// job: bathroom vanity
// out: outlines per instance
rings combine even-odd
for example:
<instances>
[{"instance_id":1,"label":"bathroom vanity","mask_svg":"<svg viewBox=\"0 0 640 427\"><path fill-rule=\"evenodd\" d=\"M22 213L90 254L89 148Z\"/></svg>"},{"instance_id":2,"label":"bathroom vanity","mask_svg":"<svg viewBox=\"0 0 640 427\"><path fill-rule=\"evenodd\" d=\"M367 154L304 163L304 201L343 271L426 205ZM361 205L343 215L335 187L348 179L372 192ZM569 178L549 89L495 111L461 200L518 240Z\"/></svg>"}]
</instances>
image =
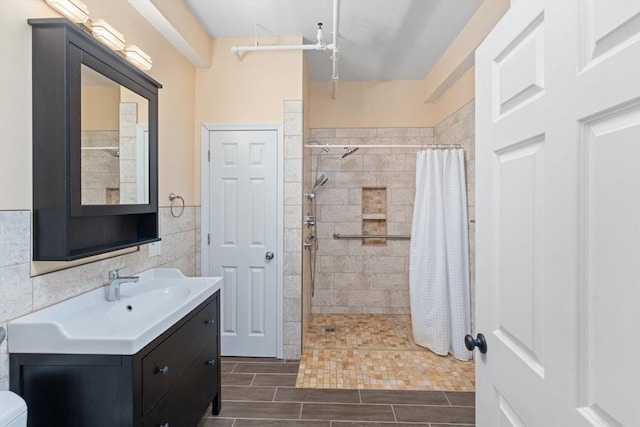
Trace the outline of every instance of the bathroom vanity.
<instances>
[{"instance_id":1,"label":"bathroom vanity","mask_svg":"<svg viewBox=\"0 0 640 427\"><path fill-rule=\"evenodd\" d=\"M9 325L11 390L23 397L29 409L29 426L65 426L118 427L133 426L196 427L211 403L213 413L218 414L221 408L221 385L219 321L220 313L220 278L185 278L178 270L157 269L141 274L139 284L122 284L122 299L115 303L105 302L102 288L13 321ZM159 310L148 310L157 305Z\"/></svg>"}]
</instances>

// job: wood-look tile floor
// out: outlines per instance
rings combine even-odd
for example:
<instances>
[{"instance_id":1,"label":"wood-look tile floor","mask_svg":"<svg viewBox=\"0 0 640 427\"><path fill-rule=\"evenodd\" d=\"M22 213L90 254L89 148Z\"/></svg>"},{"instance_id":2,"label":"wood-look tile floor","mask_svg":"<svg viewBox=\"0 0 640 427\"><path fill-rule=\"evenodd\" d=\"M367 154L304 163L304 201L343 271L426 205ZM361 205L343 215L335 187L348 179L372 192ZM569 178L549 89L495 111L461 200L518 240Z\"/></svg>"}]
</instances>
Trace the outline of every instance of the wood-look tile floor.
<instances>
[{"instance_id":1,"label":"wood-look tile floor","mask_svg":"<svg viewBox=\"0 0 640 427\"><path fill-rule=\"evenodd\" d=\"M437 427L474 427L475 401L474 392L379 390L295 388L298 366L298 361L286 361L275 359L222 358L222 410L219 416L212 417L209 410L198 427Z\"/></svg>"},{"instance_id":2,"label":"wood-look tile floor","mask_svg":"<svg viewBox=\"0 0 640 427\"><path fill-rule=\"evenodd\" d=\"M475 371L473 362L462 362L450 356L439 356L415 344L412 339L411 320L409 315L375 315L367 314L323 315L315 314L312 319L305 345L305 351L300 360L300 367L296 383L296 387L321 388L369 389L452 391L464 391L469 392L475 390Z\"/></svg>"}]
</instances>

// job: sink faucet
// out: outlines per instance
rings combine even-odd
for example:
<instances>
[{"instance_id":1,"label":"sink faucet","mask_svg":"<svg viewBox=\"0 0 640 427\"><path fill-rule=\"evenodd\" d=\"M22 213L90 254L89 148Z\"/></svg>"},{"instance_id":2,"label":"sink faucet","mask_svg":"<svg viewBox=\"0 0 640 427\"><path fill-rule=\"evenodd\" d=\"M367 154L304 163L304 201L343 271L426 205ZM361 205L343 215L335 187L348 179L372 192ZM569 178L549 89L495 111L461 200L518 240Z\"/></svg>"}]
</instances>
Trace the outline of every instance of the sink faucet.
<instances>
[{"instance_id":1,"label":"sink faucet","mask_svg":"<svg viewBox=\"0 0 640 427\"><path fill-rule=\"evenodd\" d=\"M112 302L120 300L120 285L123 283L132 282L136 282L140 279L136 276L128 277L122 277L118 274L121 269L117 269L109 271L109 281L107 285L106 292L106 297L107 301Z\"/></svg>"}]
</instances>

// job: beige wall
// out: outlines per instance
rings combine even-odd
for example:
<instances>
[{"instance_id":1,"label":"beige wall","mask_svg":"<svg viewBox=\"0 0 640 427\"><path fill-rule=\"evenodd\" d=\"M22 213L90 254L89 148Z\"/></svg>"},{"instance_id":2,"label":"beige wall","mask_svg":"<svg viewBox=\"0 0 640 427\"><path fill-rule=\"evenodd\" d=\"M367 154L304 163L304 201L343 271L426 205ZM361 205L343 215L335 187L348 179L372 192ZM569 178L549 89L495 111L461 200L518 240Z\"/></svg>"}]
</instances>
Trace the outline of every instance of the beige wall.
<instances>
[{"instance_id":1,"label":"beige wall","mask_svg":"<svg viewBox=\"0 0 640 427\"><path fill-rule=\"evenodd\" d=\"M404 81L375 81L357 82L339 81L336 99L331 98L331 82L311 82L310 128L369 127L421 127L425 126L426 117L430 115L434 107L424 103L424 97L421 91L423 85L421 80L408 80Z\"/></svg>"},{"instance_id":2,"label":"beige wall","mask_svg":"<svg viewBox=\"0 0 640 427\"><path fill-rule=\"evenodd\" d=\"M311 82L310 128L350 128L373 127L433 127L473 99L475 95L474 74L474 67L470 67L435 103L425 103L424 82L420 80L400 81L339 82L336 100L331 98L331 82Z\"/></svg>"},{"instance_id":3,"label":"beige wall","mask_svg":"<svg viewBox=\"0 0 640 427\"><path fill-rule=\"evenodd\" d=\"M475 67L471 67L471 69L466 72L433 104L434 108L431 112L426 121L431 126L436 126L475 98Z\"/></svg>"},{"instance_id":4,"label":"beige wall","mask_svg":"<svg viewBox=\"0 0 640 427\"><path fill-rule=\"evenodd\" d=\"M303 96L303 53L299 51L244 52L241 59L230 51L232 45L253 45L253 39L214 39L213 44L212 63L210 68L196 70L195 77L195 127L197 131L194 145L195 159L193 164L194 174L196 204L200 205L200 126L204 123L283 123L284 100L301 100ZM262 44L302 44L301 36L288 38L262 39Z\"/></svg>"},{"instance_id":5,"label":"beige wall","mask_svg":"<svg viewBox=\"0 0 640 427\"><path fill-rule=\"evenodd\" d=\"M36 0L31 1L3 0L0 4L0 96L0 166L0 210L15 209L31 209L31 137L32 133L31 106L31 27L26 23L27 18L56 17L56 13L42 1Z\"/></svg>"},{"instance_id":6,"label":"beige wall","mask_svg":"<svg viewBox=\"0 0 640 427\"><path fill-rule=\"evenodd\" d=\"M93 86L85 85L82 89L81 105L82 131L114 130L118 131L119 125L119 116L120 90L118 86Z\"/></svg>"},{"instance_id":7,"label":"beige wall","mask_svg":"<svg viewBox=\"0 0 640 427\"><path fill-rule=\"evenodd\" d=\"M452 75L459 76L464 73L464 67L473 64L473 58L475 50L510 7L510 0L485 0L425 77L423 93L426 99L442 91L442 86L448 86ZM448 117L455 110L443 116Z\"/></svg>"},{"instance_id":8,"label":"beige wall","mask_svg":"<svg viewBox=\"0 0 640 427\"><path fill-rule=\"evenodd\" d=\"M131 5L127 0L86 0L91 17L104 19L125 35L127 43L136 44L153 58L153 69L149 74L164 85L159 98L159 205L168 206L168 193L172 191L184 196L188 206L194 204L194 186L192 170L194 159L194 118L195 68L163 38ZM0 72L0 127L2 131L0 138L0 210L31 209L31 201L31 28L27 23L27 18L60 17L41 0L1 0L0 5L0 57L3 63Z\"/></svg>"}]
</instances>

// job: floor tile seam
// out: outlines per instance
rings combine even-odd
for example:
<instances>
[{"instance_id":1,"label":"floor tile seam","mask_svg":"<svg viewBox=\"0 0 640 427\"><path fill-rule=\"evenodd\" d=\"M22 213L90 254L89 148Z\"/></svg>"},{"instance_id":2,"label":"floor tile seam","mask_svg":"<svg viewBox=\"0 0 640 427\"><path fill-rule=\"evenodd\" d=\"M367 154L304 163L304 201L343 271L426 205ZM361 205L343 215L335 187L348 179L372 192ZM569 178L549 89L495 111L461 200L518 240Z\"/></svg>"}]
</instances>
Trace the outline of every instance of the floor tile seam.
<instances>
[{"instance_id":1,"label":"floor tile seam","mask_svg":"<svg viewBox=\"0 0 640 427\"><path fill-rule=\"evenodd\" d=\"M427 353L430 351L426 349L402 348L388 348L372 347L374 348L360 347L362 346L356 348L352 347L314 347L306 346L304 355L308 351L373 351L396 352L408 352L423 353ZM462 363L466 363L471 361L465 361L455 360ZM439 357L443 357L444 356L436 355Z\"/></svg>"},{"instance_id":2,"label":"floor tile seam","mask_svg":"<svg viewBox=\"0 0 640 427\"><path fill-rule=\"evenodd\" d=\"M232 364L234 365L232 369L231 370L227 372L222 372L225 373L233 373L236 367L237 367L237 363Z\"/></svg>"},{"instance_id":3,"label":"floor tile seam","mask_svg":"<svg viewBox=\"0 0 640 427\"><path fill-rule=\"evenodd\" d=\"M395 412L394 406L395 405L391 404L391 409L394 419L394 420L397 424L398 420Z\"/></svg>"},{"instance_id":4,"label":"floor tile seam","mask_svg":"<svg viewBox=\"0 0 640 427\"><path fill-rule=\"evenodd\" d=\"M249 386L253 386L253 382L255 381L256 375L254 372L253 377L250 384L249 385Z\"/></svg>"},{"instance_id":5,"label":"floor tile seam","mask_svg":"<svg viewBox=\"0 0 640 427\"><path fill-rule=\"evenodd\" d=\"M292 362L270 362L266 361L257 362L259 361L251 362L233 362L240 365L255 365L259 364L274 365L284 365L297 363L297 359L295 362L291 361ZM228 363L230 362L225 362Z\"/></svg>"},{"instance_id":6,"label":"floor tile seam","mask_svg":"<svg viewBox=\"0 0 640 427\"><path fill-rule=\"evenodd\" d=\"M368 403L346 402L323 401L293 400L279 400L277 401L273 401L273 403L291 403L310 404L333 405L356 405L360 406L364 405L377 406L389 406L394 405L389 403ZM249 403L253 402L258 403L270 403L270 401L240 400L231 400L227 402L238 402ZM438 406L436 405L403 405L406 406Z\"/></svg>"},{"instance_id":7,"label":"floor tile seam","mask_svg":"<svg viewBox=\"0 0 640 427\"><path fill-rule=\"evenodd\" d=\"M333 419L307 418L300 418L301 419L298 421L323 422L321 421L333 423L333 422L350 423L369 423L374 424L387 423L394 424L397 422L393 421L377 420L371 421L371 420L347 419L337 418ZM269 420L274 420L273 418ZM279 419L274 419L277 420Z\"/></svg>"},{"instance_id":8,"label":"floor tile seam","mask_svg":"<svg viewBox=\"0 0 640 427\"><path fill-rule=\"evenodd\" d=\"M446 400L448 401L450 406L453 406L451 401L447 395L447 393L445 392L443 392L444 395Z\"/></svg>"},{"instance_id":9,"label":"floor tile seam","mask_svg":"<svg viewBox=\"0 0 640 427\"><path fill-rule=\"evenodd\" d=\"M391 405L406 407L407 406L433 407L449 408L456 409L470 408L474 408L475 406L456 405L444 404L446 405L428 404L424 404L402 403L392 403Z\"/></svg>"}]
</instances>

